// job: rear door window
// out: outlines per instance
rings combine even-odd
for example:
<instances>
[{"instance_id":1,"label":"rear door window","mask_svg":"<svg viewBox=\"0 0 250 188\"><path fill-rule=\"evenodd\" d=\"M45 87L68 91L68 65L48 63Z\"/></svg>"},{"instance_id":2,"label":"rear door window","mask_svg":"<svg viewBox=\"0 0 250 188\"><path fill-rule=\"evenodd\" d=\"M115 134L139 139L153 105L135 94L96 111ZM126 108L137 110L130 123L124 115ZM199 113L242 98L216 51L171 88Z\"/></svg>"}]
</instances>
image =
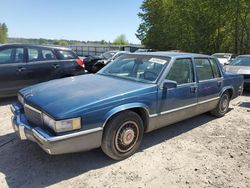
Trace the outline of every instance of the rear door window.
<instances>
[{"instance_id":1,"label":"rear door window","mask_svg":"<svg viewBox=\"0 0 250 188\"><path fill-rule=\"evenodd\" d=\"M64 60L73 59L77 59L77 58L76 54L71 51L65 50L60 50L58 51L60 58L60 59Z\"/></svg>"},{"instance_id":2,"label":"rear door window","mask_svg":"<svg viewBox=\"0 0 250 188\"><path fill-rule=\"evenodd\" d=\"M36 48L28 48L28 56L29 62L40 61L42 60L40 56L39 58L39 50Z\"/></svg>"},{"instance_id":3,"label":"rear door window","mask_svg":"<svg viewBox=\"0 0 250 188\"><path fill-rule=\"evenodd\" d=\"M41 54L42 52L42 58L45 60L55 60L56 59L54 53L53 54L52 50L46 49L42 49Z\"/></svg>"},{"instance_id":4,"label":"rear door window","mask_svg":"<svg viewBox=\"0 0 250 188\"><path fill-rule=\"evenodd\" d=\"M20 63L24 62L24 49L22 48L15 48L14 62L16 63Z\"/></svg>"},{"instance_id":5,"label":"rear door window","mask_svg":"<svg viewBox=\"0 0 250 188\"><path fill-rule=\"evenodd\" d=\"M214 78L212 68L210 62L207 58L195 58L195 62L198 76L199 81L203 81L212 79Z\"/></svg>"}]
</instances>

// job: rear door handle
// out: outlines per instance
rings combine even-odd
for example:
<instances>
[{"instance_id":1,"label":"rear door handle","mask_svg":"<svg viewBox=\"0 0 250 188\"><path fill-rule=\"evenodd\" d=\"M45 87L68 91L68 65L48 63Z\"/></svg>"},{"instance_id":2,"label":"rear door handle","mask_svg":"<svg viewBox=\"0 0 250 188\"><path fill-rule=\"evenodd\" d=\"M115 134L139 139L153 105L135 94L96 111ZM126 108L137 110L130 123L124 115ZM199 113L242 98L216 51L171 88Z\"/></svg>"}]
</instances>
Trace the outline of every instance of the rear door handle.
<instances>
[{"instance_id":1,"label":"rear door handle","mask_svg":"<svg viewBox=\"0 0 250 188\"><path fill-rule=\"evenodd\" d=\"M190 88L190 92L193 93L197 93L198 89L198 86L191 86Z\"/></svg>"},{"instance_id":2,"label":"rear door handle","mask_svg":"<svg viewBox=\"0 0 250 188\"><path fill-rule=\"evenodd\" d=\"M26 68L22 67L20 67L15 70L18 72L22 72L26 70Z\"/></svg>"}]
</instances>

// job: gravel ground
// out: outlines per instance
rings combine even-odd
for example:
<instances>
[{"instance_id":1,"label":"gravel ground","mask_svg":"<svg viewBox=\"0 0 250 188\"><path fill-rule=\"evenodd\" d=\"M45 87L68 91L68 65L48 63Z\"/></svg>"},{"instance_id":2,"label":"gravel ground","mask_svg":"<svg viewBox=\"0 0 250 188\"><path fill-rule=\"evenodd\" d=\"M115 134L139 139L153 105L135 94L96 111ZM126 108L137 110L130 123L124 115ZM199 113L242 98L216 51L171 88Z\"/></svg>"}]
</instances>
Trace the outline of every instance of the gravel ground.
<instances>
[{"instance_id":1,"label":"gravel ground","mask_svg":"<svg viewBox=\"0 0 250 188\"><path fill-rule=\"evenodd\" d=\"M85 187L165 187L195 187L199 188L204 187L250 187L250 92L246 92L244 95L231 102L230 111L225 117L218 119L206 114L163 128L145 135L140 150L134 155L128 159L119 162L113 161L104 155L100 149L93 150L88 152L55 156L50 156L45 153L34 143L27 141L20 141L12 131L10 119L11 115L8 105L13 99L1 102L0 110L0 187Z\"/></svg>"}]
</instances>

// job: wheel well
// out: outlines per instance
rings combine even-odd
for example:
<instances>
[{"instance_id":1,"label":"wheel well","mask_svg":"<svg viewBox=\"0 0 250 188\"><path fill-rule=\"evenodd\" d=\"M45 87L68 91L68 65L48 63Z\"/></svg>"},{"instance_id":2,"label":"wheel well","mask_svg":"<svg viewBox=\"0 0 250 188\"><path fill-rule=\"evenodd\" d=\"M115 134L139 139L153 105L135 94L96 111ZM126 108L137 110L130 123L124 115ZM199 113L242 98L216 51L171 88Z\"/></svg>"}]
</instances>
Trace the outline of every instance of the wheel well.
<instances>
[{"instance_id":1,"label":"wheel well","mask_svg":"<svg viewBox=\"0 0 250 188\"><path fill-rule=\"evenodd\" d=\"M143 122L144 130L145 131L147 130L149 121L149 115L147 111L148 110L146 110L143 108L137 107L139 108L135 108L127 109L134 112L138 114L141 118Z\"/></svg>"},{"instance_id":2,"label":"wheel well","mask_svg":"<svg viewBox=\"0 0 250 188\"><path fill-rule=\"evenodd\" d=\"M229 88L231 89L227 89L222 93L228 92L230 96L230 99L232 99L233 93L233 89Z\"/></svg>"},{"instance_id":3,"label":"wheel well","mask_svg":"<svg viewBox=\"0 0 250 188\"><path fill-rule=\"evenodd\" d=\"M118 115L123 112L126 111L132 111L138 114L141 118L143 123L144 129L144 131L146 131L148 127L149 119L149 115L146 109L145 109L141 107L135 107L137 108L132 108L121 111L118 112L114 114L110 117L108 119L104 126L105 127L108 123L114 116Z\"/></svg>"}]
</instances>

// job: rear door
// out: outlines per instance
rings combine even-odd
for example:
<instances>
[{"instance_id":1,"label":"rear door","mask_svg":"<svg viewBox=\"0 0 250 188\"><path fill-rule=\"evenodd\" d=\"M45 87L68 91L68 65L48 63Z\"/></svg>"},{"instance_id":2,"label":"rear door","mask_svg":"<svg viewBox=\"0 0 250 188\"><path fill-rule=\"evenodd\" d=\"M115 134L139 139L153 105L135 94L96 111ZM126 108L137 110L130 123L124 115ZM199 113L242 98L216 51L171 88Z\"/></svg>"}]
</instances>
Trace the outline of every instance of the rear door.
<instances>
[{"instance_id":1,"label":"rear door","mask_svg":"<svg viewBox=\"0 0 250 188\"><path fill-rule=\"evenodd\" d=\"M198 102L200 109L198 110L203 111L207 111L208 108L212 109L216 106L219 99L219 94L221 90L223 84L223 80L217 64L215 60L212 58L195 58L194 60L196 67L198 83Z\"/></svg>"},{"instance_id":2,"label":"rear door","mask_svg":"<svg viewBox=\"0 0 250 188\"><path fill-rule=\"evenodd\" d=\"M0 50L0 96L6 96L15 95L19 89L23 88L26 85L24 73L26 64L24 60L24 48L22 47L9 47Z\"/></svg>"},{"instance_id":3,"label":"rear door","mask_svg":"<svg viewBox=\"0 0 250 188\"><path fill-rule=\"evenodd\" d=\"M69 76L76 75L78 72L82 70L82 67L78 64L76 62L77 59L79 59L78 57L73 51L69 50L58 49L56 50L57 58L60 59L60 65L61 73L62 73L64 77Z\"/></svg>"},{"instance_id":4,"label":"rear door","mask_svg":"<svg viewBox=\"0 0 250 188\"><path fill-rule=\"evenodd\" d=\"M26 49L28 57L27 58L28 61L26 67L26 79L29 84L29 85L46 81L53 79L58 78L60 74L60 66L58 66L58 61L53 51L53 50L45 48L39 47L27 47Z\"/></svg>"}]
</instances>

